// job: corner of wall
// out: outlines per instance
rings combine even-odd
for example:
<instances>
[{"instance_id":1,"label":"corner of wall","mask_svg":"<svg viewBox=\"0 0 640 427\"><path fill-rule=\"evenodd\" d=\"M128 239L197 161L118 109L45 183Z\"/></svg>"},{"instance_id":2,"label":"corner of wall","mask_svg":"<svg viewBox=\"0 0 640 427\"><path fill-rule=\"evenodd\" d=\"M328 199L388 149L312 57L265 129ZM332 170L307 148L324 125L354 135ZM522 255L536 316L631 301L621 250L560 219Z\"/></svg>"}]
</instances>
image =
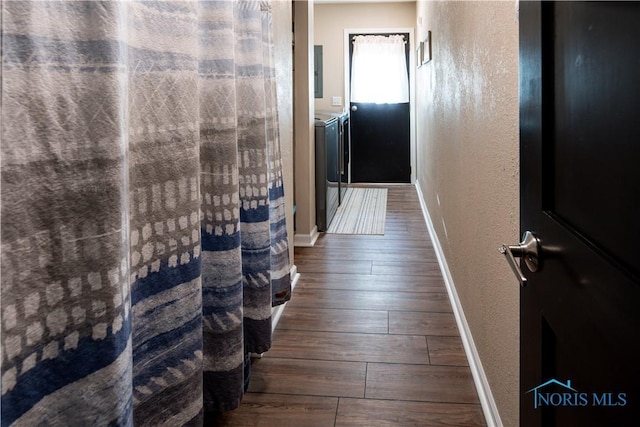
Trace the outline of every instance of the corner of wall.
<instances>
[{"instance_id":1,"label":"corner of wall","mask_svg":"<svg viewBox=\"0 0 640 427\"><path fill-rule=\"evenodd\" d=\"M302 235L312 235L312 231L315 224L315 186L314 179L315 167L314 163L313 82L311 77L313 56L314 6L312 1L297 1L294 8L295 36L294 66L295 70L294 83L294 168L296 215L296 232Z\"/></svg>"}]
</instances>

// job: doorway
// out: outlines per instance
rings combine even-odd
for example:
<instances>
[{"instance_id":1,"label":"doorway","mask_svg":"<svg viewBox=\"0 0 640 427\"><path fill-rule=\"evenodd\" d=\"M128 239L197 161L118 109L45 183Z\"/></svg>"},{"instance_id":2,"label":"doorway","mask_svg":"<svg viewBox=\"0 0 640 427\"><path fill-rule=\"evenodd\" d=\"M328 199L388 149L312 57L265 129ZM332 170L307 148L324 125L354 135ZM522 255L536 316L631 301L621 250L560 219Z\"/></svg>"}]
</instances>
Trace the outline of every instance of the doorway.
<instances>
[{"instance_id":1,"label":"doorway","mask_svg":"<svg viewBox=\"0 0 640 427\"><path fill-rule=\"evenodd\" d=\"M414 110L414 75L415 59L411 52L413 44L413 29L345 29L345 98L350 110L350 154L350 183L409 183L414 181L415 173L415 153ZM403 42L405 71L408 88L408 99L403 99L401 103L396 100L390 102L352 99L352 61L354 49L354 38L359 36L372 36L377 38L402 37Z\"/></svg>"}]
</instances>

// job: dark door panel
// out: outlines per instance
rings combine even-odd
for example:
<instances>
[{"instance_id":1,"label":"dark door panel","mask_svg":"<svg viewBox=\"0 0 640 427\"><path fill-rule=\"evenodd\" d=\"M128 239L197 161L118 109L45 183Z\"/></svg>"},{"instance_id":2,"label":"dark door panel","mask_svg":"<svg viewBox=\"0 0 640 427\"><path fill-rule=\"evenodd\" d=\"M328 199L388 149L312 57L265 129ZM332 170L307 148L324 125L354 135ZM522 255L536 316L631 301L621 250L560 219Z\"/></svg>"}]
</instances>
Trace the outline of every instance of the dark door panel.
<instances>
[{"instance_id":1,"label":"dark door panel","mask_svg":"<svg viewBox=\"0 0 640 427\"><path fill-rule=\"evenodd\" d=\"M640 5L636 2L561 2L520 2L521 196L521 232L532 231L539 238L542 267L534 274L521 264L529 283L521 289L521 426L631 426L640 423L640 366L637 362L640 345L640 263L636 243L640 238L640 170L637 165L640 154L640 50L637 45L640 34Z\"/></svg>"},{"instance_id":2,"label":"dark door panel","mask_svg":"<svg viewBox=\"0 0 640 427\"><path fill-rule=\"evenodd\" d=\"M351 139L352 157L351 162L352 182L393 183L410 183L409 116L409 103L392 104L351 103Z\"/></svg>"}]
</instances>

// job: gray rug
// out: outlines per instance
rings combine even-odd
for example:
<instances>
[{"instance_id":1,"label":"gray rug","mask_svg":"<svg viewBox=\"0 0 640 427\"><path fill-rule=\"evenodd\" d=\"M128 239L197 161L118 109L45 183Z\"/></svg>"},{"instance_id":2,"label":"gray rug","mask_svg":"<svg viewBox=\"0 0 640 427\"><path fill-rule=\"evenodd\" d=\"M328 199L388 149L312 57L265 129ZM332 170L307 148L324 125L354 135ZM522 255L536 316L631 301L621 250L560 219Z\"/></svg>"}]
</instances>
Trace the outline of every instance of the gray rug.
<instances>
[{"instance_id":1,"label":"gray rug","mask_svg":"<svg viewBox=\"0 0 640 427\"><path fill-rule=\"evenodd\" d=\"M345 194L345 199L339 207L333 219L328 228L327 233L332 234L384 235L386 214L387 189L383 188L359 188L349 187Z\"/></svg>"}]
</instances>

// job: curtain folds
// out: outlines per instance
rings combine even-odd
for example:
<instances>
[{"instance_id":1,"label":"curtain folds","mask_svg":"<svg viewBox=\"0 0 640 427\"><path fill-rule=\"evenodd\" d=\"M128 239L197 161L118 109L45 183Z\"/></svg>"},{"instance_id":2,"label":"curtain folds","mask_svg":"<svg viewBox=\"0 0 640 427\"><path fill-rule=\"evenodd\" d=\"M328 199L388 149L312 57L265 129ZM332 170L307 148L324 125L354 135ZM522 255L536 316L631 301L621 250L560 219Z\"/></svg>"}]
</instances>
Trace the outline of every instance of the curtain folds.
<instances>
[{"instance_id":1,"label":"curtain folds","mask_svg":"<svg viewBox=\"0 0 640 427\"><path fill-rule=\"evenodd\" d=\"M402 35L383 36L379 35L358 35L354 39L351 74L351 102L366 103L409 103L408 73L405 52L405 41Z\"/></svg>"},{"instance_id":2,"label":"curtain folds","mask_svg":"<svg viewBox=\"0 0 640 427\"><path fill-rule=\"evenodd\" d=\"M205 412L234 409L242 399L247 353L267 351L271 344L271 307L290 299L289 261L276 105L269 2L248 0L220 1L114 2L78 1L72 2L2 1L2 182L1 193L2 249L1 292L2 302L2 425L199 425Z\"/></svg>"}]
</instances>

